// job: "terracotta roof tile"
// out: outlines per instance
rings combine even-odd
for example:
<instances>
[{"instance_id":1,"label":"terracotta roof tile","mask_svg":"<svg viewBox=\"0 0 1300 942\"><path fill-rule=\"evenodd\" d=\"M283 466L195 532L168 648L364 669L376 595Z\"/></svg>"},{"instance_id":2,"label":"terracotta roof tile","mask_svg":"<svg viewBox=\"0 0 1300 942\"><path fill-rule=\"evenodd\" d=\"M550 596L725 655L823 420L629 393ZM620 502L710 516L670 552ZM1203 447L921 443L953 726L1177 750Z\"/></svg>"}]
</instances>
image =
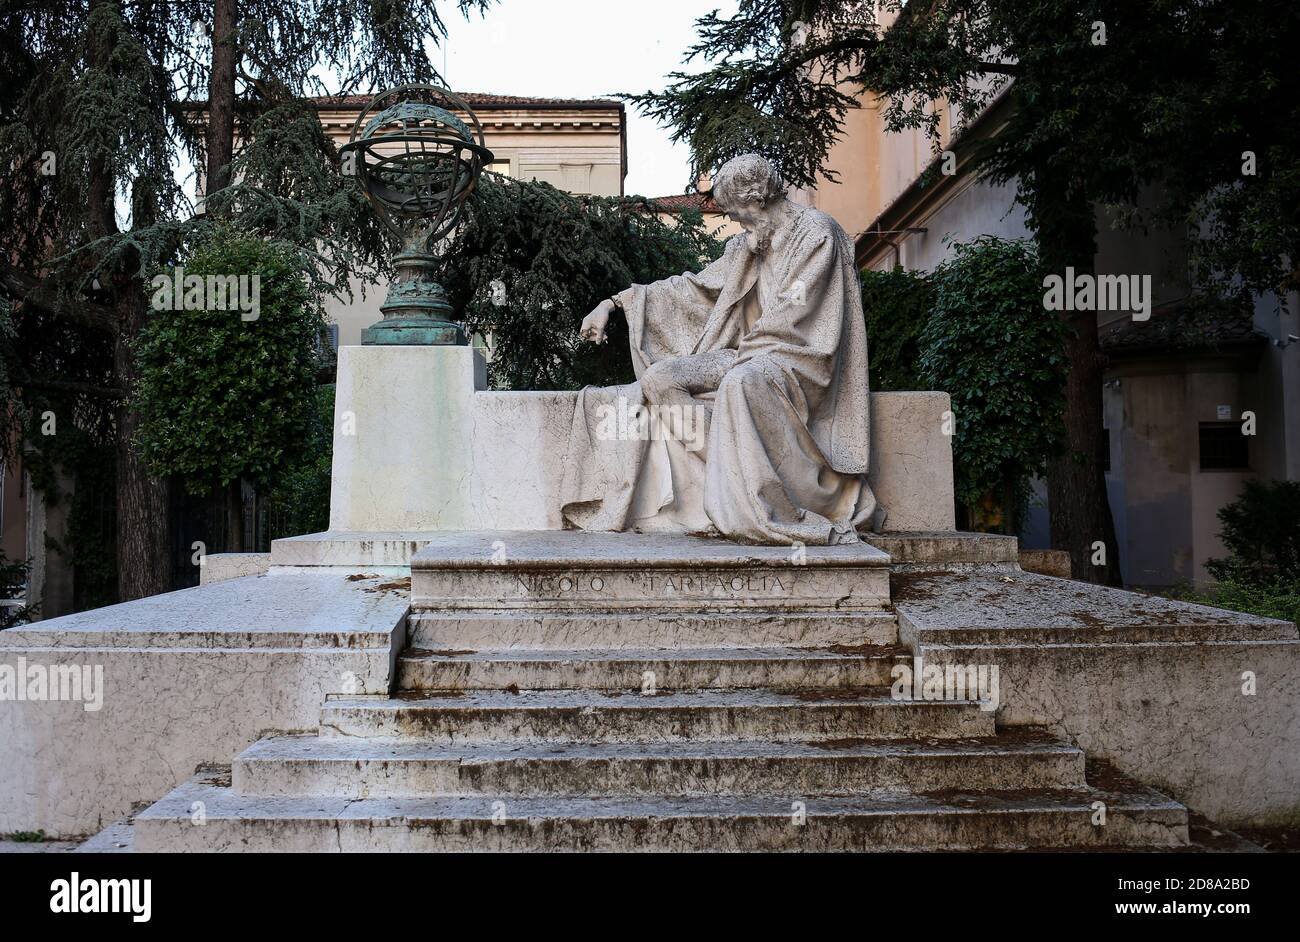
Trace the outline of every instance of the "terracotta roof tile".
<instances>
[{"instance_id":1,"label":"terracotta roof tile","mask_svg":"<svg viewBox=\"0 0 1300 942\"><path fill-rule=\"evenodd\" d=\"M474 92L455 92L474 109L554 108L577 108L581 109L600 108L623 108L622 103L615 100L605 99L571 99L508 95ZM309 99L317 108L337 108L362 107L375 96L368 94L341 96L316 96Z\"/></svg>"},{"instance_id":2,"label":"terracotta roof tile","mask_svg":"<svg viewBox=\"0 0 1300 942\"><path fill-rule=\"evenodd\" d=\"M689 209L696 209L706 213L722 213L721 209L708 194L689 193L652 198L648 201L658 210L665 212L679 212Z\"/></svg>"}]
</instances>

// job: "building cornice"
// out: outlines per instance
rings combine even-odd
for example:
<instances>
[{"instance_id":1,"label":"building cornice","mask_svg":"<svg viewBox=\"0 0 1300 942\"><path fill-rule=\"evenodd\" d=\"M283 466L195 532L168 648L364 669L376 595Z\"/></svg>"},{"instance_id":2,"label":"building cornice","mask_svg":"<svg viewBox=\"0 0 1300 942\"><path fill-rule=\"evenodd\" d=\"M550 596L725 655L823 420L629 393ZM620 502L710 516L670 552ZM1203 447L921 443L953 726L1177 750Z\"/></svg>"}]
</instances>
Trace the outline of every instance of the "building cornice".
<instances>
[{"instance_id":1,"label":"building cornice","mask_svg":"<svg viewBox=\"0 0 1300 942\"><path fill-rule=\"evenodd\" d=\"M937 154L913 180L855 239L855 262L859 268L870 266L886 253L895 251L896 241L888 235L915 228L938 208L973 183L975 145L996 136L1008 122L1013 105L1010 101L1008 84L962 132L946 147L955 155L955 172L947 176L939 171L944 154Z\"/></svg>"}]
</instances>

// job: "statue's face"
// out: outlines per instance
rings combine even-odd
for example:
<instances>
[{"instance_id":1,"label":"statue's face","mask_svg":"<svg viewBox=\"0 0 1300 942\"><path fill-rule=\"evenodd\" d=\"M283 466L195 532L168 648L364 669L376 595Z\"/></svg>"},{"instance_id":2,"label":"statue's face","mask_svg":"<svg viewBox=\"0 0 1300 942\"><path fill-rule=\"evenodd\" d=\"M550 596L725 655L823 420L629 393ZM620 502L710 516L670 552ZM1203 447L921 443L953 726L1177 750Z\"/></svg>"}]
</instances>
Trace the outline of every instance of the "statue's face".
<instances>
[{"instance_id":1,"label":"statue's face","mask_svg":"<svg viewBox=\"0 0 1300 942\"><path fill-rule=\"evenodd\" d=\"M746 232L753 232L765 219L764 207L761 203L752 202L750 203L742 203L722 208L726 216L741 226Z\"/></svg>"},{"instance_id":2,"label":"statue's face","mask_svg":"<svg viewBox=\"0 0 1300 942\"><path fill-rule=\"evenodd\" d=\"M774 230L777 224L777 203L770 203L766 205L757 201L740 203L733 206L723 206L723 212L729 218L740 225L746 234L747 243L751 251L758 253L766 251L771 241Z\"/></svg>"}]
</instances>

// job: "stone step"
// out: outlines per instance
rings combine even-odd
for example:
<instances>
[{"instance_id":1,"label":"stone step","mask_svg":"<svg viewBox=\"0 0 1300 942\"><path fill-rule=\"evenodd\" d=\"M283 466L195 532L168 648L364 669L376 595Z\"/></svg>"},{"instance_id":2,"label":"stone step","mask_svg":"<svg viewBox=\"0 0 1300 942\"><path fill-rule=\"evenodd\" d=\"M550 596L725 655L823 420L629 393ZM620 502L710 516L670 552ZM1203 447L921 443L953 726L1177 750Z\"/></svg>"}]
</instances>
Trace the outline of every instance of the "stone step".
<instances>
[{"instance_id":1,"label":"stone step","mask_svg":"<svg viewBox=\"0 0 1300 942\"><path fill-rule=\"evenodd\" d=\"M888 686L892 681L890 670L900 657L910 663L910 653L902 647L862 646L819 649L777 647L773 648L627 649L612 651L548 649L522 650L407 650L397 661L397 686L403 690L537 690L582 689L618 691L764 688L769 690L836 689Z\"/></svg>"},{"instance_id":2,"label":"stone step","mask_svg":"<svg viewBox=\"0 0 1300 942\"><path fill-rule=\"evenodd\" d=\"M934 568L979 566L1018 569L1019 557L1018 538L1006 535L957 531L913 532L887 532L878 534L871 534L866 537L870 544L890 555L891 569L895 570L926 566Z\"/></svg>"},{"instance_id":3,"label":"stone step","mask_svg":"<svg viewBox=\"0 0 1300 942\"><path fill-rule=\"evenodd\" d=\"M889 555L867 544L798 547L750 546L700 537L618 533L583 533L581 539L566 531L482 531L442 533L432 538L411 559L413 611L492 608L555 612L641 610L662 612L743 611L748 609L883 610L889 606Z\"/></svg>"},{"instance_id":4,"label":"stone step","mask_svg":"<svg viewBox=\"0 0 1300 942\"><path fill-rule=\"evenodd\" d=\"M326 702L321 714L320 735L329 738L417 739L426 743L621 742L823 741L850 738L966 738L994 735L994 714L968 701L933 702L892 700L887 689L871 688L867 690L809 690L792 693L761 690L711 690L655 694L613 693L596 690L451 692L434 698L415 693L398 699L343 699Z\"/></svg>"},{"instance_id":5,"label":"stone step","mask_svg":"<svg viewBox=\"0 0 1300 942\"><path fill-rule=\"evenodd\" d=\"M1180 805L1146 788L1116 793L1090 789L1003 792L970 790L942 795L821 796L751 795L738 797L536 798L485 796L411 799L262 797L236 794L221 778L207 774L182 785L134 819L137 852L188 852L693 851L868 851L1078 849L1134 847L1176 849L1188 844L1187 811ZM1105 825L1095 824L1097 801L1106 804ZM196 826L194 808L203 807L202 826Z\"/></svg>"},{"instance_id":6,"label":"stone step","mask_svg":"<svg viewBox=\"0 0 1300 942\"><path fill-rule=\"evenodd\" d=\"M991 789L1075 788L1084 784L1084 758L1080 750L1039 735L1017 736L962 740L848 740L807 743L784 742L440 744L416 741L289 736L263 739L249 747L232 765L233 786L240 794L272 796L423 797L446 795L738 795L762 793L843 795L902 791L929 792L958 788Z\"/></svg>"},{"instance_id":7,"label":"stone step","mask_svg":"<svg viewBox=\"0 0 1300 942\"><path fill-rule=\"evenodd\" d=\"M408 642L411 647L430 650L543 649L617 651L648 648L689 649L797 647L818 648L871 645L894 646L898 641L897 619L893 612L799 611L753 609L742 612L686 611L670 613L635 611L576 612L485 610L414 612L408 617Z\"/></svg>"},{"instance_id":8,"label":"stone step","mask_svg":"<svg viewBox=\"0 0 1300 942\"><path fill-rule=\"evenodd\" d=\"M1242 627L1232 622L1179 624L1154 620L1149 624L1115 626L1097 623L1079 625L1010 627L926 627L919 629L903 615L903 632L908 642L927 648L936 646L962 648L985 646L1001 647L1067 645L1182 643L1241 643ZM1296 628L1288 622L1260 620L1253 641L1294 640ZM1087 617L1089 612L1072 613Z\"/></svg>"}]
</instances>

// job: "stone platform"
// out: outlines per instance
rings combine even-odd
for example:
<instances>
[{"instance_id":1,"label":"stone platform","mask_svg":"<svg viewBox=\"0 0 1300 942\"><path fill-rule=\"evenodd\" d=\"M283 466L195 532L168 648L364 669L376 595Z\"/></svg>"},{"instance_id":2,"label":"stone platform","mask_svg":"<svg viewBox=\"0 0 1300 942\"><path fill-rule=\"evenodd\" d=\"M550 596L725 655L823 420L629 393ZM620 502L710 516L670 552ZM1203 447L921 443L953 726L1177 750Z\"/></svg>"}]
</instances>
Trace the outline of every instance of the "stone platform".
<instances>
[{"instance_id":1,"label":"stone platform","mask_svg":"<svg viewBox=\"0 0 1300 942\"><path fill-rule=\"evenodd\" d=\"M403 647L408 595L406 584L367 574L322 570L238 578L0 631L0 665L21 666L52 677L67 670L101 672L102 706L73 701L30 700L0 703L0 832L43 830L53 836L88 835L110 824L141 802L154 799L190 775L196 765L231 756L267 729L301 729L313 724L325 697L342 692L388 694L397 652Z\"/></svg>"},{"instance_id":2,"label":"stone platform","mask_svg":"<svg viewBox=\"0 0 1300 942\"><path fill-rule=\"evenodd\" d=\"M324 534L277 543L269 571L0 633L0 661L105 667L106 704L96 713L73 703L6 704L0 713L1 827L68 837L93 831L154 800L134 821L86 848L157 850L983 849L1186 846L1188 806L1226 824L1281 823L1299 816L1300 646L1294 625L1019 571L1014 539L950 533L883 534L868 545L797 550L682 538L527 531ZM917 654L929 664L999 668L998 702L976 702L972 691L937 699L896 699L890 685Z\"/></svg>"},{"instance_id":3,"label":"stone platform","mask_svg":"<svg viewBox=\"0 0 1300 942\"><path fill-rule=\"evenodd\" d=\"M334 697L323 704L315 730L267 736L235 756L228 772L203 772L134 819L136 850L897 850L1102 846L1182 847L1187 841L1187 813L1181 804L1136 784L1090 780L1082 749L1046 730L999 730L994 706L965 695L943 700L898 699L889 690L895 665L908 662L889 595L890 555L870 545L807 548L747 547L713 540L565 532L487 531L431 535L412 556L408 638L389 697Z\"/></svg>"},{"instance_id":4,"label":"stone platform","mask_svg":"<svg viewBox=\"0 0 1300 942\"><path fill-rule=\"evenodd\" d=\"M1047 728L1135 778L1172 794L1222 826L1300 823L1300 635L1293 623L1026 572L930 570L895 574L893 592L902 643L932 664L988 662L1000 664L1003 703L998 714L1001 725Z\"/></svg>"},{"instance_id":5,"label":"stone platform","mask_svg":"<svg viewBox=\"0 0 1300 942\"><path fill-rule=\"evenodd\" d=\"M336 532L524 529L558 531L565 525L560 516L560 495L577 392L489 391L482 353L466 346L423 346L374 345L340 347L336 388L330 526ZM950 530L955 526L951 437L950 400L946 392L904 391L870 393L871 451L868 480L888 516L887 527L902 531Z\"/></svg>"},{"instance_id":6,"label":"stone platform","mask_svg":"<svg viewBox=\"0 0 1300 942\"><path fill-rule=\"evenodd\" d=\"M413 557L430 542L438 539L443 546L455 547L459 559L490 559L497 551L490 547L499 539L508 545L536 554L544 548L558 548L561 555L572 552L575 531L544 530L486 531L393 530L373 531L333 530L274 540L270 554L213 554L208 561L221 560L219 580L273 568L283 571L332 567L351 570L365 568L372 571L409 573ZM1018 542L1014 536L956 531L889 531L864 536L866 543L888 555L890 568L948 568L1001 566L1018 567ZM608 547L612 542L638 538L635 534L588 533L581 539L600 541ZM779 557L781 548L751 546L751 550L776 550ZM481 535L493 532L493 538L484 544ZM626 551L616 548L611 555L616 559Z\"/></svg>"}]
</instances>

